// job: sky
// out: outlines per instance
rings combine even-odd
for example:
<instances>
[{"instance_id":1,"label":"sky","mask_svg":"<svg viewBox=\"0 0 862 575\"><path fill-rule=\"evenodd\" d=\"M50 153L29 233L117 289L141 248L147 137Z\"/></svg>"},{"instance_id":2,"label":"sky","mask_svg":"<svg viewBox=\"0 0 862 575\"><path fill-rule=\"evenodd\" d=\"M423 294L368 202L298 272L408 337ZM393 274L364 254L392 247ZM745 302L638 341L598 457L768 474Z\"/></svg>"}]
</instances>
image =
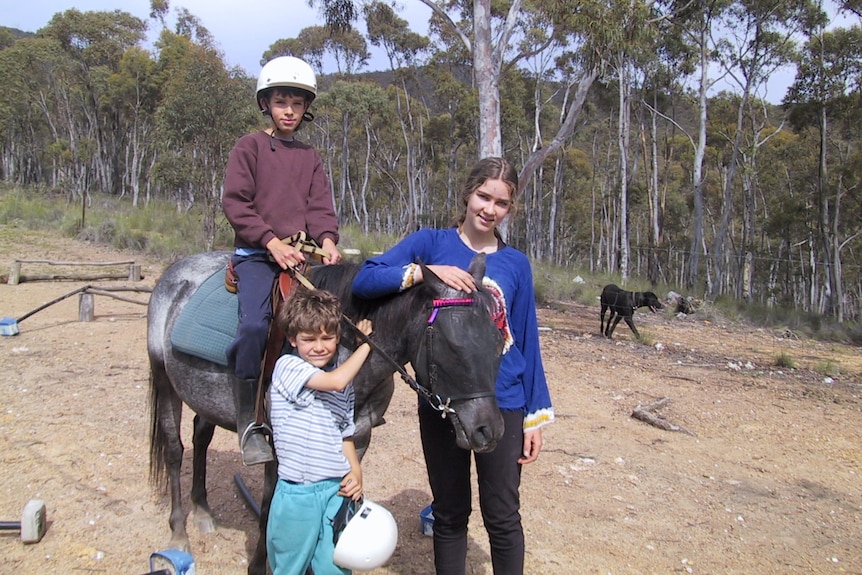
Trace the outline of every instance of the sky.
<instances>
[{"instance_id":1,"label":"sky","mask_svg":"<svg viewBox=\"0 0 862 575\"><path fill-rule=\"evenodd\" d=\"M303 28L323 23L316 8L309 8L305 0L170 0L171 12L182 6L199 19L210 32L222 51L228 64L241 66L249 75L256 76L260 69L259 61L263 53L278 39L296 37ZM159 25L149 19L149 0L0 0L0 25L33 33L46 25L54 14L73 8L82 12L123 10L148 22L151 41L155 39ZM431 10L418 1L406 0L400 17L408 21L413 30L426 34ZM388 69L388 61L382 51L369 46L372 56L368 70Z\"/></svg>"},{"instance_id":2,"label":"sky","mask_svg":"<svg viewBox=\"0 0 862 575\"><path fill-rule=\"evenodd\" d=\"M197 17L213 36L224 54L227 64L241 66L250 76L256 76L260 69L259 59L276 40L294 37L304 28L322 23L317 9L309 8L305 0L171 0L172 11L181 6ZM0 0L0 25L16 28L24 31L33 32L46 25L54 14L74 7L81 11L97 11L121 9L147 21L150 25L150 41L154 40L158 32L157 25L149 20L149 0ZM399 15L408 22L413 30L427 35L430 9L417 0L399 0L403 8ZM788 67L772 76L764 98L773 103L779 103L793 79L793 69ZM367 71L388 69L388 61L382 51L369 45L372 55ZM724 88L739 93L738 87L724 83L716 86L712 93ZM322 70L327 74L335 70Z\"/></svg>"}]
</instances>

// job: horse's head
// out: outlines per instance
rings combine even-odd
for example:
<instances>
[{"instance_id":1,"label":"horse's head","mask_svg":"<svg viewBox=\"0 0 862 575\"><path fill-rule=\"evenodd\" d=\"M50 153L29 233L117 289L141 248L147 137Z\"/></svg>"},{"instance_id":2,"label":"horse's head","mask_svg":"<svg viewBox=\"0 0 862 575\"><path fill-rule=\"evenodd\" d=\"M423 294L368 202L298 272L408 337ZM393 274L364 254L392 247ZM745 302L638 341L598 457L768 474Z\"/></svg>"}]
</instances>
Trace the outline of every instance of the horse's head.
<instances>
[{"instance_id":1,"label":"horse's head","mask_svg":"<svg viewBox=\"0 0 862 575\"><path fill-rule=\"evenodd\" d=\"M495 321L494 311L497 307L492 296L481 286L485 271L485 254L479 254L472 261L469 270L480 290L470 295L449 287L423 265L423 288L428 302L426 327L423 338L415 345L411 361L419 382L455 412L451 416L459 447L480 452L488 452L494 449L503 432L503 420L495 397L495 388L503 346L503 338Z\"/></svg>"}]
</instances>

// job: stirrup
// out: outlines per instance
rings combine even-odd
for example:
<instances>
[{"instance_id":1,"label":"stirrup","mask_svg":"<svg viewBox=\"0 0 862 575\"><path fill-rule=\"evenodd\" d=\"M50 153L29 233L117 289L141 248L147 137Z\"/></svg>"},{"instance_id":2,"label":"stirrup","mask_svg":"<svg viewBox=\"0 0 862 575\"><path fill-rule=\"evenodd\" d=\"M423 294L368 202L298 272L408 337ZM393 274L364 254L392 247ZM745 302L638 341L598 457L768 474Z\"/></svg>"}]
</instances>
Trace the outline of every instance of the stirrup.
<instances>
[{"instance_id":1,"label":"stirrup","mask_svg":"<svg viewBox=\"0 0 862 575\"><path fill-rule=\"evenodd\" d=\"M259 424L252 422L247 426L241 435L240 440L240 444L241 450L245 445L250 435L260 432L264 435L272 436L272 429L268 424L264 423Z\"/></svg>"},{"instance_id":2,"label":"stirrup","mask_svg":"<svg viewBox=\"0 0 862 575\"><path fill-rule=\"evenodd\" d=\"M266 438L266 432L270 427L263 425L258 425L251 423L245 430L242 435L240 445L240 454L242 459L243 465L249 466L272 462L275 458L273 448Z\"/></svg>"}]
</instances>

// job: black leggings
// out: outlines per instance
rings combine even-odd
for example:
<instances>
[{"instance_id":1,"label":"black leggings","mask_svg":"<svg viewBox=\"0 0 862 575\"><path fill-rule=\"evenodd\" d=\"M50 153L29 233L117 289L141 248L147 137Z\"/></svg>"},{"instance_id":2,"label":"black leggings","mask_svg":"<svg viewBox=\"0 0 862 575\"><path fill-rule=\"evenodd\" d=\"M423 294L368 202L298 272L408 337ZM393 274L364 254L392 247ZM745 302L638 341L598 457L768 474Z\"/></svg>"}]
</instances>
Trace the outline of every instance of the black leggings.
<instances>
[{"instance_id":1,"label":"black leggings","mask_svg":"<svg viewBox=\"0 0 862 575\"><path fill-rule=\"evenodd\" d=\"M506 431L493 452L480 454L459 448L456 444L454 430L449 419L445 419L426 402L422 401L419 407L420 430L427 470L433 497L435 567L437 575L464 575L466 567L468 522L471 511L471 454L475 457L481 511L490 544L494 575L522 575L524 567L524 538L519 509L520 505L519 492L521 465L516 462L522 456L523 442L523 413L519 411L502 411Z\"/></svg>"}]
</instances>

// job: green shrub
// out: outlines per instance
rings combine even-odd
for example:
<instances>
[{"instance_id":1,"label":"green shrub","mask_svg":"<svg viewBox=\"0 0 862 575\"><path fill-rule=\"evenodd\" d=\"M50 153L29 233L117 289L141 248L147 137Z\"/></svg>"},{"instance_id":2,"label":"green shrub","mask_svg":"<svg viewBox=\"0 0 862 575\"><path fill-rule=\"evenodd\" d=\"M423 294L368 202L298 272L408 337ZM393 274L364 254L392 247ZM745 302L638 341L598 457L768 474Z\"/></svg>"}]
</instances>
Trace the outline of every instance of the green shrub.
<instances>
[{"instance_id":1,"label":"green shrub","mask_svg":"<svg viewBox=\"0 0 862 575\"><path fill-rule=\"evenodd\" d=\"M108 245L117 249L134 251L168 262L205 250L207 246L202 206L196 205L189 210L179 210L174 202L162 200L132 206L130 198L104 195L89 196L85 212L82 208L80 197L71 202L67 194L37 187L23 188L0 185L0 237L17 229L45 230L52 234L58 233L84 241ZM826 341L848 341L862 346L862 326L857 322L839 323L829 318L796 310L791 306L767 306L749 303L721 296L713 302L705 301L697 306L697 318L708 320L729 319L733 321L746 321L761 327L776 327ZM552 305L556 302L574 302L598 308L598 297L604 285L613 282L630 291L654 291L662 300L668 290L681 291L678 286L661 285L652 287L634 278L625 284L614 274L593 274L573 266L558 266L545 262L533 261L534 283L538 305ZM365 234L357 224L342 226L339 247L343 250L359 250L357 255L346 254L346 261L359 261L392 247L402 237L391 234ZM231 250L234 232L220 211L215 220L214 250ZM673 314L674 310L666 308L665 315Z\"/></svg>"},{"instance_id":2,"label":"green shrub","mask_svg":"<svg viewBox=\"0 0 862 575\"><path fill-rule=\"evenodd\" d=\"M775 359L775 366L781 368L792 369L796 369L796 363L792 356L786 352L781 352Z\"/></svg>"},{"instance_id":3,"label":"green shrub","mask_svg":"<svg viewBox=\"0 0 862 575\"><path fill-rule=\"evenodd\" d=\"M833 360L826 359L820 361L815 365L814 370L824 375L834 377L838 376L840 373L839 363Z\"/></svg>"},{"instance_id":4,"label":"green shrub","mask_svg":"<svg viewBox=\"0 0 862 575\"><path fill-rule=\"evenodd\" d=\"M654 335L648 331L641 329L639 331L639 336L635 339L640 343L650 347L654 347L656 343L656 339Z\"/></svg>"},{"instance_id":5,"label":"green shrub","mask_svg":"<svg viewBox=\"0 0 862 575\"><path fill-rule=\"evenodd\" d=\"M339 231L340 235L339 248L342 250L358 250L360 254L354 255L349 253L344 255L346 260L360 262L372 256L383 252L390 248L403 238L392 234L384 234L374 233L366 234L362 231L361 227L355 224L349 224L341 227Z\"/></svg>"}]
</instances>

